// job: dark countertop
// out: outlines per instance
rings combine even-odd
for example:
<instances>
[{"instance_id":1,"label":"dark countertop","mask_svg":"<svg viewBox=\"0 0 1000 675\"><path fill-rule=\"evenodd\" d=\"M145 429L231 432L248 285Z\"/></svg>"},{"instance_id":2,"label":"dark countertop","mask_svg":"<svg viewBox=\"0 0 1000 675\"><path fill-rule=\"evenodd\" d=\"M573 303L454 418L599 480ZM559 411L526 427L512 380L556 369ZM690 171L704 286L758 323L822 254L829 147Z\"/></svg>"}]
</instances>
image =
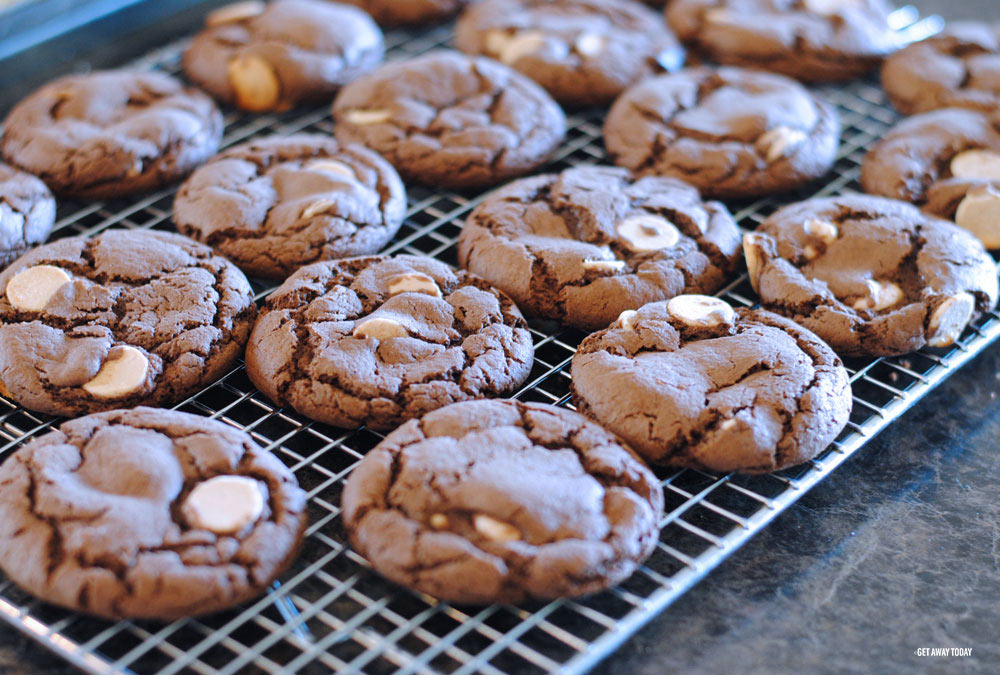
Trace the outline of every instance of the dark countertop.
<instances>
[{"instance_id":1,"label":"dark countertop","mask_svg":"<svg viewBox=\"0 0 1000 675\"><path fill-rule=\"evenodd\" d=\"M602 674L658 675L665 672L951 672L1000 672L1000 502L997 498L1000 481L1000 348L998 344L969 364L826 479L621 648L594 672ZM76 671L12 629L0 628L0 673L7 675L63 675ZM924 12L937 11L949 18L1000 18L1000 4L994 0L914 0ZM914 651L926 647L971 647L971 657L917 656Z\"/></svg>"}]
</instances>

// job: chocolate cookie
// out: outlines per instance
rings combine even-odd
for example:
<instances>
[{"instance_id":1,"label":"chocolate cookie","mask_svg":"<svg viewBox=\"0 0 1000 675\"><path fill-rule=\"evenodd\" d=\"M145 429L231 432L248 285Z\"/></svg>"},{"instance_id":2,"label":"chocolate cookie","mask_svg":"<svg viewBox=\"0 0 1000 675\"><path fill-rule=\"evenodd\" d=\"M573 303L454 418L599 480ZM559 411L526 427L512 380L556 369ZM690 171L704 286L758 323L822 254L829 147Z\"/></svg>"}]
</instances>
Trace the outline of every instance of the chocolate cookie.
<instances>
[{"instance_id":1,"label":"chocolate cookie","mask_svg":"<svg viewBox=\"0 0 1000 675\"><path fill-rule=\"evenodd\" d=\"M579 167L557 174L520 179L490 196L470 214L459 240L459 263L509 294L525 312L587 329L604 328L624 310L689 292L715 292L735 270L740 258L740 231L724 206L717 202L703 202L694 188L673 178L649 177L633 180L627 170L610 167Z\"/></svg>"},{"instance_id":2,"label":"chocolate cookie","mask_svg":"<svg viewBox=\"0 0 1000 675\"><path fill-rule=\"evenodd\" d=\"M939 34L904 48L886 60L882 70L882 85L895 107L907 115L947 107L962 107L991 112L1000 107L1000 26L974 22L952 22Z\"/></svg>"},{"instance_id":3,"label":"chocolate cookie","mask_svg":"<svg viewBox=\"0 0 1000 675\"><path fill-rule=\"evenodd\" d=\"M838 357L817 336L789 320L764 310L735 309L719 298L697 295L680 295L667 302L657 302L623 314L612 326L583 340L572 361L572 392L578 410L627 441L649 462L714 471L757 473L776 471L809 460L825 449L847 424L852 404L849 375Z\"/></svg>"},{"instance_id":4,"label":"chocolate cookie","mask_svg":"<svg viewBox=\"0 0 1000 675\"><path fill-rule=\"evenodd\" d=\"M995 306L998 296L997 268L978 240L953 224L921 213L916 207L899 201L863 195L848 195L839 197L814 199L781 208L743 241L750 279L765 307L788 317L816 333L841 355L876 356L908 353L926 346L945 347L955 342L971 319Z\"/></svg>"},{"instance_id":5,"label":"chocolate cookie","mask_svg":"<svg viewBox=\"0 0 1000 675\"><path fill-rule=\"evenodd\" d=\"M62 77L42 87L18 104L6 117L0 151L7 162L40 177L56 194L93 199L113 198L151 190L181 178L217 152L223 129L223 117L213 102L202 93L160 72L100 71L94 73Z\"/></svg>"},{"instance_id":6,"label":"chocolate cookie","mask_svg":"<svg viewBox=\"0 0 1000 675\"><path fill-rule=\"evenodd\" d=\"M336 137L343 143L362 143L386 157L405 179L436 186L453 188L487 186L527 173L544 163L563 139L566 129L564 113L545 91L527 77L495 61L481 57L472 57L451 51L437 51L409 60L387 65L343 88L333 105Z\"/></svg>"},{"instance_id":7,"label":"chocolate cookie","mask_svg":"<svg viewBox=\"0 0 1000 675\"><path fill-rule=\"evenodd\" d=\"M50 234L55 220L56 204L52 194L43 182L34 176L0 163L0 271L33 246L44 242Z\"/></svg>"},{"instance_id":8,"label":"chocolate cookie","mask_svg":"<svg viewBox=\"0 0 1000 675\"><path fill-rule=\"evenodd\" d=\"M368 559L377 571L393 581L449 602L487 604L583 595L603 590L625 580L656 546L663 505L662 491L653 473L613 435L576 413L552 406L506 401L478 401L456 404L407 423L369 452L348 478L342 499L343 521L355 549Z\"/></svg>"},{"instance_id":9,"label":"chocolate cookie","mask_svg":"<svg viewBox=\"0 0 1000 675\"><path fill-rule=\"evenodd\" d=\"M269 297L252 334L246 358L249 377L262 392L280 405L288 405L309 418L344 428L368 427L380 430L391 429L405 421L457 401L509 394L527 379L533 360L532 340L520 312L510 299L478 278L433 259L413 256L381 256L317 263L300 269Z\"/></svg>"},{"instance_id":10,"label":"chocolate cookie","mask_svg":"<svg viewBox=\"0 0 1000 675\"><path fill-rule=\"evenodd\" d=\"M473 0L343 0L344 2L361 7L373 17L378 23L388 26L413 25L441 21L457 13L460 9Z\"/></svg>"},{"instance_id":11,"label":"chocolate cookie","mask_svg":"<svg viewBox=\"0 0 1000 675\"><path fill-rule=\"evenodd\" d=\"M628 89L614 104L604 124L605 144L615 163L643 175L661 175L677 177L698 187L705 196L721 198L753 197L794 189L826 174L835 160L840 128L836 109L794 81L776 74L725 67L717 69L698 68L648 79Z\"/></svg>"},{"instance_id":12,"label":"chocolate cookie","mask_svg":"<svg viewBox=\"0 0 1000 675\"><path fill-rule=\"evenodd\" d=\"M244 433L218 421L173 411L140 407L91 415L68 422L17 450L0 469L0 568L15 583L46 602L108 618L174 619L223 610L260 595L293 561L306 529L305 496L290 471Z\"/></svg>"},{"instance_id":13,"label":"chocolate cookie","mask_svg":"<svg viewBox=\"0 0 1000 675\"><path fill-rule=\"evenodd\" d=\"M213 254L211 249L179 235L161 232L112 230L90 239L80 237L63 239L28 252L0 275L0 392L31 410L67 416L142 404L166 405L178 402L215 381L236 363L242 352L256 314L251 288L243 274L231 263Z\"/></svg>"},{"instance_id":14,"label":"chocolate cookie","mask_svg":"<svg viewBox=\"0 0 1000 675\"><path fill-rule=\"evenodd\" d=\"M331 137L303 134L253 141L229 149L195 172L181 188L174 203L174 220L180 231L212 246L251 275L284 279L301 266L310 262L376 253L396 234L405 216L406 193L397 173L383 158L359 145L342 146Z\"/></svg>"},{"instance_id":15,"label":"chocolate cookie","mask_svg":"<svg viewBox=\"0 0 1000 675\"><path fill-rule=\"evenodd\" d=\"M634 0L484 0L469 7L456 24L456 44L462 51L487 55L515 68L538 82L558 101L572 105L607 105L629 85L652 74L679 69L684 61L684 53L676 38L653 11Z\"/></svg>"},{"instance_id":16,"label":"chocolate cookie","mask_svg":"<svg viewBox=\"0 0 1000 675\"><path fill-rule=\"evenodd\" d=\"M884 57L896 51L903 43L899 33L891 28L889 17L894 8L884 0L674 0L667 5L666 15L668 22L683 42L720 63L766 69L809 82L820 82L850 79L863 75L879 65Z\"/></svg>"},{"instance_id":17,"label":"chocolate cookie","mask_svg":"<svg viewBox=\"0 0 1000 675\"><path fill-rule=\"evenodd\" d=\"M376 67L384 57L383 35L371 17L354 7L324 0L275 0L267 4L252 0L222 7L208 14L205 30L195 37L183 55L183 68L188 77L219 100L253 112L290 109L302 101L328 101L341 86Z\"/></svg>"},{"instance_id":18,"label":"chocolate cookie","mask_svg":"<svg viewBox=\"0 0 1000 675\"><path fill-rule=\"evenodd\" d=\"M905 119L892 129L869 152L862 165L861 182L866 192L897 198L920 205L928 213L952 220L978 237L988 249L1000 248L1000 115L961 109L942 109Z\"/></svg>"}]
</instances>

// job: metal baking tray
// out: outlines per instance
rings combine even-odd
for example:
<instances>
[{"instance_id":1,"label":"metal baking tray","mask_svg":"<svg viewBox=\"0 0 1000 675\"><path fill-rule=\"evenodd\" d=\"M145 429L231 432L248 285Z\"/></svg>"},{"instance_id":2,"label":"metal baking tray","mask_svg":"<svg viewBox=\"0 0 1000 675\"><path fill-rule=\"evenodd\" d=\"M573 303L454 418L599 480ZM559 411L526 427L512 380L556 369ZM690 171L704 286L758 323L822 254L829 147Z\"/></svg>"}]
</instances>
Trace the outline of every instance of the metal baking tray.
<instances>
[{"instance_id":1,"label":"metal baking tray","mask_svg":"<svg viewBox=\"0 0 1000 675\"><path fill-rule=\"evenodd\" d=\"M266 595L238 610L168 623L97 620L38 602L0 577L0 618L89 673L257 673L349 671L371 673L488 673L583 672L597 664L933 388L993 342L1000 333L1000 315L994 312L976 322L953 347L894 358L850 361L855 406L848 427L822 456L793 469L765 476L714 475L694 470L660 470L667 507L658 549L634 576L617 588L587 598L517 606L457 607L386 583L346 544L339 507L342 484L356 462L383 437L369 430L345 431L319 424L273 404L253 388L242 366L176 408L219 419L245 430L288 465L309 494L310 525L301 558ZM867 149L898 117L873 81L818 89L839 108L843 124L842 142L834 171L819 186L783 197L729 205L742 226L751 230L781 203L858 189L858 167ZM456 240L464 217L485 195L410 187L407 221L387 251L432 256L456 264ZM175 186L138 199L88 204L61 202L55 236L90 235L112 228L172 230L171 209ZM536 366L516 398L568 406L569 362L584 333L545 322L533 322ZM265 134L305 131L331 133L332 123L326 106L258 117L229 111L224 144L229 145ZM546 170L606 161L601 138L601 111L570 113L568 136ZM31 413L0 398L0 460L61 420ZM419 34L394 32L387 35L391 59L406 58L450 43L450 25ZM143 58L134 66L176 72L183 43L174 43ZM754 293L743 275L719 294L736 305L754 305ZM258 301L274 286L253 282ZM917 19L909 9L899 22L906 26Z\"/></svg>"}]
</instances>

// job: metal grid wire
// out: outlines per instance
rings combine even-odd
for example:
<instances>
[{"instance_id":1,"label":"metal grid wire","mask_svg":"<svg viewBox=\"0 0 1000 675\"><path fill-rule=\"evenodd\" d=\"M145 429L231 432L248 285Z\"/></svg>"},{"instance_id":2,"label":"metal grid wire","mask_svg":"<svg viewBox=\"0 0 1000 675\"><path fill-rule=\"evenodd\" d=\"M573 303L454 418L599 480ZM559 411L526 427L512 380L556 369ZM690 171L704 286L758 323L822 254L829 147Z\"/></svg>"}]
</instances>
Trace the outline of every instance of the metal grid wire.
<instances>
[{"instance_id":1,"label":"metal grid wire","mask_svg":"<svg viewBox=\"0 0 1000 675\"><path fill-rule=\"evenodd\" d=\"M269 593L239 610L166 624L133 621L105 622L47 606L0 578L0 617L91 673L249 673L355 671L368 673L581 672L595 665L881 430L1000 334L1000 315L992 313L970 328L954 347L893 358L849 362L854 391L854 409L848 426L833 446L818 458L794 469L764 476L714 475L695 470L659 471L667 503L658 550L635 575L619 587L588 598L517 606L457 607L384 583L346 543L338 509L343 481L359 459L383 437L369 430L347 432L310 421L288 409L278 408L253 388L242 365L177 409L216 418L248 431L292 469L309 496L310 525L301 558ZM844 130L836 168L821 188L786 197L787 201L857 189L858 166L867 148L897 119L880 90L871 83L856 83L843 88L823 88L820 92L840 108ZM412 187L406 223L388 251L434 256L454 265L461 220L484 196ZM62 204L55 236L91 235L109 228L171 229L172 187L137 200L95 204ZM536 364L518 399L568 405L569 362L584 333L538 322L532 324ZM264 133L331 132L332 124L326 108L251 117L231 112L227 117L226 146ZM604 161L599 111L569 115L569 135L548 170ZM61 420L31 413L0 398L0 459ZM421 35L389 34L390 58L404 58L450 42L449 26ZM742 226L752 229L779 204L767 199L730 206ZM175 72L182 44L175 44L143 59L138 65ZM753 292L744 275L719 294L738 306L755 303ZM254 282L258 300L273 287Z\"/></svg>"}]
</instances>

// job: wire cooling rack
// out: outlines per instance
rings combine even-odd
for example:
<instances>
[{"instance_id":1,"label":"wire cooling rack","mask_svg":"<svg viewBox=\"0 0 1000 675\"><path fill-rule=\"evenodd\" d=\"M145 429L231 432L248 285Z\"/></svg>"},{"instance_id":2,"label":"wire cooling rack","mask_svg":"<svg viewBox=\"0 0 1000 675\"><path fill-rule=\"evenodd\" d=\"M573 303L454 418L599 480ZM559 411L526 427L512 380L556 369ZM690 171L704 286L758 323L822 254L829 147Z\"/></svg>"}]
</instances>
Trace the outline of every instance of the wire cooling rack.
<instances>
[{"instance_id":1,"label":"wire cooling rack","mask_svg":"<svg viewBox=\"0 0 1000 675\"><path fill-rule=\"evenodd\" d=\"M170 623L96 620L39 602L0 579L0 617L87 672L98 673L258 673L350 671L370 673L488 673L582 672L596 664L934 387L1000 335L1000 315L993 312L969 328L954 347L894 358L850 362L855 405L847 428L827 452L798 468L764 476L714 475L694 470L660 471L667 507L658 548L645 565L620 587L588 598L517 606L455 607L383 582L345 542L339 507L342 484L356 462L383 437L368 430L347 432L319 424L274 405L253 388L242 365L177 408L222 420L246 431L290 466L309 495L310 526L300 559L266 596L236 611ZM836 167L822 187L786 197L785 202L857 189L858 166L866 150L897 119L880 90L870 82L819 90L840 109L844 130ZM461 220L484 196L411 187L407 221L388 251L434 256L454 265ZM171 230L173 187L134 201L61 205L55 237L92 234L112 228ZM532 323L536 365L518 398L568 406L569 362L584 333L547 323ZM326 108L277 115L227 115L226 145L262 134L333 131ZM599 111L569 115L569 135L548 170L604 161ZM28 412L0 398L0 458L61 420ZM404 58L450 42L449 26L421 35L389 34L390 58ZM741 226L752 229L780 204L773 199L730 205ZM143 58L137 65L176 72L182 44L176 44ZM719 294L738 306L755 303L753 292L744 275ZM254 282L258 300L273 287Z\"/></svg>"}]
</instances>

